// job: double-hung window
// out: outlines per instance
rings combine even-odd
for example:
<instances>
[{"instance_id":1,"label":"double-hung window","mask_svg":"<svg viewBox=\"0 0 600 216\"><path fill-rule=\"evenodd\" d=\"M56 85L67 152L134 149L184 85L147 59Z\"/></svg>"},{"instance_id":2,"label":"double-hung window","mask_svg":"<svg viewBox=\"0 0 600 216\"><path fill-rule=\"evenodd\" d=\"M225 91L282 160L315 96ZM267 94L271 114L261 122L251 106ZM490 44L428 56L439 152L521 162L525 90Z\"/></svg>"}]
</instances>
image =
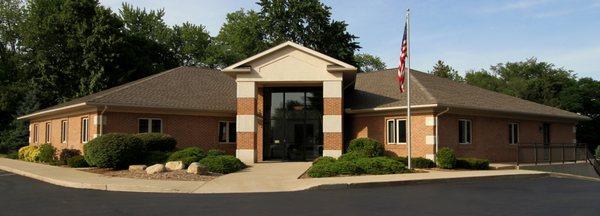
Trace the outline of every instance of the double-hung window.
<instances>
[{"instance_id":1,"label":"double-hung window","mask_svg":"<svg viewBox=\"0 0 600 216\"><path fill-rule=\"evenodd\" d=\"M509 131L509 144L517 144L519 141L519 124L517 123L509 123L508 127Z\"/></svg>"},{"instance_id":2,"label":"double-hung window","mask_svg":"<svg viewBox=\"0 0 600 216\"><path fill-rule=\"evenodd\" d=\"M386 121L387 139L387 143L390 144L405 144L406 142L406 120L404 119L389 119Z\"/></svg>"},{"instance_id":3,"label":"double-hung window","mask_svg":"<svg viewBox=\"0 0 600 216\"><path fill-rule=\"evenodd\" d=\"M157 118L140 118L138 121L138 133L162 133L163 129L162 128L162 120Z\"/></svg>"},{"instance_id":4,"label":"double-hung window","mask_svg":"<svg viewBox=\"0 0 600 216\"><path fill-rule=\"evenodd\" d=\"M62 120L64 121L61 121L61 143L66 143L67 141L67 137L68 125L66 120Z\"/></svg>"},{"instance_id":5,"label":"double-hung window","mask_svg":"<svg viewBox=\"0 0 600 216\"><path fill-rule=\"evenodd\" d=\"M38 143L39 141L39 129L38 124L34 124L33 129L33 139L34 143Z\"/></svg>"},{"instance_id":6,"label":"double-hung window","mask_svg":"<svg viewBox=\"0 0 600 216\"><path fill-rule=\"evenodd\" d=\"M51 141L50 137L51 135L51 124L52 123L48 122L45 125L45 143L50 143Z\"/></svg>"},{"instance_id":7,"label":"double-hung window","mask_svg":"<svg viewBox=\"0 0 600 216\"><path fill-rule=\"evenodd\" d=\"M88 127L89 119L86 117L81 119L81 142L83 143L87 143L89 139L89 131Z\"/></svg>"},{"instance_id":8,"label":"double-hung window","mask_svg":"<svg viewBox=\"0 0 600 216\"><path fill-rule=\"evenodd\" d=\"M219 142L222 143L235 143L236 141L236 123L231 121L223 121L219 122Z\"/></svg>"},{"instance_id":9,"label":"double-hung window","mask_svg":"<svg viewBox=\"0 0 600 216\"><path fill-rule=\"evenodd\" d=\"M460 119L458 123L458 125L459 131L458 129L459 134L458 139L459 137L459 144L470 144L472 140L472 124L470 120L462 119Z\"/></svg>"}]
</instances>

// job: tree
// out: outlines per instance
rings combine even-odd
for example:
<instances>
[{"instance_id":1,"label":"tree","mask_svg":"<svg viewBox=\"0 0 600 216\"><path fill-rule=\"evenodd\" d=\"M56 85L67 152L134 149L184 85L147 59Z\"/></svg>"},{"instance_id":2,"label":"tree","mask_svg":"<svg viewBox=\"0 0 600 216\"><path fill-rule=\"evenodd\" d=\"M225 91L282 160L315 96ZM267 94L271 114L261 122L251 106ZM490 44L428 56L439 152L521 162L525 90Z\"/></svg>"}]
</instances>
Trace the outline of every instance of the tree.
<instances>
[{"instance_id":1,"label":"tree","mask_svg":"<svg viewBox=\"0 0 600 216\"><path fill-rule=\"evenodd\" d=\"M382 70L386 68L386 66L384 62L379 57L368 54L358 54L354 56L354 61L355 61L358 68L359 72L368 72Z\"/></svg>"},{"instance_id":2,"label":"tree","mask_svg":"<svg viewBox=\"0 0 600 216\"><path fill-rule=\"evenodd\" d=\"M434 64L433 70L429 73L436 76L446 78L452 80L461 82L464 81L463 77L459 75L457 71L455 70L450 66L445 64L442 60L438 60L436 64L435 66Z\"/></svg>"},{"instance_id":3,"label":"tree","mask_svg":"<svg viewBox=\"0 0 600 216\"><path fill-rule=\"evenodd\" d=\"M18 47L18 43L20 39L19 29L22 25L24 18L26 14L22 0L4 0L0 2L0 40L2 43L2 45L7 47L9 51L13 52L17 52Z\"/></svg>"},{"instance_id":4,"label":"tree","mask_svg":"<svg viewBox=\"0 0 600 216\"><path fill-rule=\"evenodd\" d=\"M465 77L465 82L471 85L494 91L501 91L501 87L502 85L501 80L492 74L491 75L488 71L481 69L483 70L477 71L467 71Z\"/></svg>"},{"instance_id":5,"label":"tree","mask_svg":"<svg viewBox=\"0 0 600 216\"><path fill-rule=\"evenodd\" d=\"M210 36L203 25L195 25L187 22L182 25L173 27L173 34L170 40L169 46L174 54L180 65L191 66L202 66L206 64L204 62L207 54L207 49L210 43Z\"/></svg>"}]
</instances>

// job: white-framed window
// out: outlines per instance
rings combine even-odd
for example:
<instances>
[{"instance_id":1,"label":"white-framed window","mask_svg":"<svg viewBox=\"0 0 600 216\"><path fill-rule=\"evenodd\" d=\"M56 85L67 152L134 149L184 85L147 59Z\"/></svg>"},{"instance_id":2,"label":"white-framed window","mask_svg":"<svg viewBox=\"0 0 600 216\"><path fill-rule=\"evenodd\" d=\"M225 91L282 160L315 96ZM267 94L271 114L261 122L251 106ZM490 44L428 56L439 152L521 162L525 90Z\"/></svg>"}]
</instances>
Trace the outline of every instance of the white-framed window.
<instances>
[{"instance_id":1,"label":"white-framed window","mask_svg":"<svg viewBox=\"0 0 600 216\"><path fill-rule=\"evenodd\" d=\"M390 144L405 144L406 142L406 120L404 119L388 119L386 122L387 139L387 143Z\"/></svg>"},{"instance_id":2,"label":"white-framed window","mask_svg":"<svg viewBox=\"0 0 600 216\"><path fill-rule=\"evenodd\" d=\"M61 121L61 143L65 143L67 142L68 124L66 120L62 120L64 121Z\"/></svg>"},{"instance_id":3,"label":"white-framed window","mask_svg":"<svg viewBox=\"0 0 600 216\"><path fill-rule=\"evenodd\" d=\"M460 119L458 122L458 126L459 130L458 129L459 137L458 135L459 140L459 144L471 144L472 138L472 124L471 120L464 119Z\"/></svg>"},{"instance_id":4,"label":"white-framed window","mask_svg":"<svg viewBox=\"0 0 600 216\"><path fill-rule=\"evenodd\" d=\"M519 124L517 123L510 123L508 124L509 134L509 144L517 144L519 141Z\"/></svg>"},{"instance_id":5,"label":"white-framed window","mask_svg":"<svg viewBox=\"0 0 600 216\"><path fill-rule=\"evenodd\" d=\"M52 123L48 122L46 123L45 124L45 143L50 143L51 141L50 137L51 135L51 124Z\"/></svg>"},{"instance_id":6,"label":"white-framed window","mask_svg":"<svg viewBox=\"0 0 600 216\"><path fill-rule=\"evenodd\" d=\"M139 119L138 120L138 133L162 133L163 129L162 119L156 118L141 118Z\"/></svg>"},{"instance_id":7,"label":"white-framed window","mask_svg":"<svg viewBox=\"0 0 600 216\"><path fill-rule=\"evenodd\" d=\"M34 143L38 143L39 141L39 128L38 124L34 124L33 129L33 139Z\"/></svg>"},{"instance_id":8,"label":"white-framed window","mask_svg":"<svg viewBox=\"0 0 600 216\"><path fill-rule=\"evenodd\" d=\"M219 124L219 142L222 143L235 143L236 141L236 122L232 121L220 121Z\"/></svg>"},{"instance_id":9,"label":"white-framed window","mask_svg":"<svg viewBox=\"0 0 600 216\"><path fill-rule=\"evenodd\" d=\"M87 143L89 140L89 131L88 127L89 119L86 117L85 117L81 119L81 142L83 143Z\"/></svg>"}]
</instances>

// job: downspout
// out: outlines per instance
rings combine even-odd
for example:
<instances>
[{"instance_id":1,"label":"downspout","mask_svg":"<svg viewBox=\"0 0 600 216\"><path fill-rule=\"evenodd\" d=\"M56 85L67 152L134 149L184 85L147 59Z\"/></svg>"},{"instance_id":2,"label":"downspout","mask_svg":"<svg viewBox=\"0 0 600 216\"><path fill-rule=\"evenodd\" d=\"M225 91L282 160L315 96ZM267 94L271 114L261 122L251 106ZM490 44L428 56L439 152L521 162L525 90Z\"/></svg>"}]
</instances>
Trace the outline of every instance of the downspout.
<instances>
[{"instance_id":1,"label":"downspout","mask_svg":"<svg viewBox=\"0 0 600 216\"><path fill-rule=\"evenodd\" d=\"M104 121L104 117L103 115L107 109L107 105L105 105L103 110L101 112L99 116L100 123L99 126L99 131L98 136L101 136L103 133L103 126L105 122Z\"/></svg>"},{"instance_id":2,"label":"downspout","mask_svg":"<svg viewBox=\"0 0 600 216\"><path fill-rule=\"evenodd\" d=\"M448 112L450 109L448 106L445 110L437 114L436 113L435 120L435 147L434 162L437 162L437 154L439 147L439 122L438 117Z\"/></svg>"}]
</instances>

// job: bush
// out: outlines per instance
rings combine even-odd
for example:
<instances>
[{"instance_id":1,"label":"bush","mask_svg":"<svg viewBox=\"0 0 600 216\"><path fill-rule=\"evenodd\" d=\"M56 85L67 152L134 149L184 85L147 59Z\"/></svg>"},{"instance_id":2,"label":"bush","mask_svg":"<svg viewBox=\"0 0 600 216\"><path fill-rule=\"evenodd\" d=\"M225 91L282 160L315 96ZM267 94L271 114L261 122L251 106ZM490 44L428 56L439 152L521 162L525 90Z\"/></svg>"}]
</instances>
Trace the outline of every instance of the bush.
<instances>
[{"instance_id":1,"label":"bush","mask_svg":"<svg viewBox=\"0 0 600 216\"><path fill-rule=\"evenodd\" d=\"M52 163L56 161L56 148L51 145L51 144L46 143L39 146L39 150L40 152L38 160L40 162L48 163Z\"/></svg>"},{"instance_id":2,"label":"bush","mask_svg":"<svg viewBox=\"0 0 600 216\"><path fill-rule=\"evenodd\" d=\"M81 154L80 150L76 149L63 149L60 154L59 157L60 162L63 164L67 164L67 160L70 158L77 156L80 156Z\"/></svg>"},{"instance_id":3,"label":"bush","mask_svg":"<svg viewBox=\"0 0 600 216\"><path fill-rule=\"evenodd\" d=\"M207 157L206 156L203 150L197 147L190 147L177 151L173 153L168 157L168 161L183 161L184 165L187 166L193 162L195 162L199 161L205 157Z\"/></svg>"},{"instance_id":4,"label":"bush","mask_svg":"<svg viewBox=\"0 0 600 216\"><path fill-rule=\"evenodd\" d=\"M334 163L335 171L337 175L356 175L361 173L361 171L355 162L351 161L343 160L339 160L335 162Z\"/></svg>"},{"instance_id":5,"label":"bush","mask_svg":"<svg viewBox=\"0 0 600 216\"><path fill-rule=\"evenodd\" d=\"M453 150L447 147L443 147L445 148L441 148L437 154L437 163L438 167L446 169L451 169L455 168L456 162L456 157Z\"/></svg>"},{"instance_id":6,"label":"bush","mask_svg":"<svg viewBox=\"0 0 600 216\"><path fill-rule=\"evenodd\" d=\"M367 138L358 138L351 141L350 141L348 149L348 153L353 152L361 152L368 156L368 157L372 157L383 156L384 152L384 147L382 144L375 140Z\"/></svg>"},{"instance_id":7,"label":"bush","mask_svg":"<svg viewBox=\"0 0 600 216\"><path fill-rule=\"evenodd\" d=\"M89 165L104 168L112 168L114 169L123 168L133 164L141 162L145 153L145 149L142 141L134 135L126 134L113 133L109 134L105 134L90 141L84 145L84 155L85 159Z\"/></svg>"},{"instance_id":8,"label":"bush","mask_svg":"<svg viewBox=\"0 0 600 216\"><path fill-rule=\"evenodd\" d=\"M171 154L170 152L154 151L149 151L148 153L147 151L144 157L144 164L148 165L161 164L166 163L168 159Z\"/></svg>"},{"instance_id":9,"label":"bush","mask_svg":"<svg viewBox=\"0 0 600 216\"><path fill-rule=\"evenodd\" d=\"M600 160L600 145L598 145L595 151L596 158L599 160Z\"/></svg>"},{"instance_id":10,"label":"bush","mask_svg":"<svg viewBox=\"0 0 600 216\"><path fill-rule=\"evenodd\" d=\"M458 158L456 161L456 168L468 169L481 170L485 170L489 169L489 161L484 159L474 158Z\"/></svg>"},{"instance_id":11,"label":"bush","mask_svg":"<svg viewBox=\"0 0 600 216\"><path fill-rule=\"evenodd\" d=\"M7 152L6 158L13 159L18 159L18 152L16 151L12 151L8 153Z\"/></svg>"},{"instance_id":12,"label":"bush","mask_svg":"<svg viewBox=\"0 0 600 216\"><path fill-rule=\"evenodd\" d=\"M327 160L323 160L315 161L318 163L313 163L313 165L308 171L308 175L315 178L322 177L330 177L338 175L338 169L336 166L336 161L334 160L329 160L325 159Z\"/></svg>"},{"instance_id":13,"label":"bush","mask_svg":"<svg viewBox=\"0 0 600 216\"><path fill-rule=\"evenodd\" d=\"M420 157L415 157L417 158L412 158L411 160L413 168L432 168L436 166L435 164L436 163L431 160L426 158ZM392 157L396 160L401 162L406 165L407 165L408 160L407 157L402 157L398 156L400 157Z\"/></svg>"},{"instance_id":14,"label":"bush","mask_svg":"<svg viewBox=\"0 0 600 216\"><path fill-rule=\"evenodd\" d=\"M223 155L219 156L210 156L203 158L199 163L207 167L208 171L218 173L226 174L238 171L245 168L247 166L237 158L233 156L227 155Z\"/></svg>"},{"instance_id":15,"label":"bush","mask_svg":"<svg viewBox=\"0 0 600 216\"><path fill-rule=\"evenodd\" d=\"M77 155L66 159L66 163L69 167L78 168L85 167L89 167L89 166L84 157L85 156Z\"/></svg>"},{"instance_id":16,"label":"bush","mask_svg":"<svg viewBox=\"0 0 600 216\"><path fill-rule=\"evenodd\" d=\"M369 156L363 152L349 152L344 154L339 157L339 160L348 161L354 161L361 158L368 158Z\"/></svg>"},{"instance_id":17,"label":"bush","mask_svg":"<svg viewBox=\"0 0 600 216\"><path fill-rule=\"evenodd\" d=\"M318 158L313 162L313 166L315 164L324 163L335 162L336 160L335 158L328 156L323 156Z\"/></svg>"},{"instance_id":18,"label":"bush","mask_svg":"<svg viewBox=\"0 0 600 216\"><path fill-rule=\"evenodd\" d=\"M223 151L215 149L212 149L208 151L206 155L209 156L215 156L228 155Z\"/></svg>"},{"instance_id":19,"label":"bush","mask_svg":"<svg viewBox=\"0 0 600 216\"><path fill-rule=\"evenodd\" d=\"M402 173L407 171L405 165L399 161L388 157L375 157L373 158L362 158L356 160L356 164L360 170L361 173L370 174L385 174Z\"/></svg>"},{"instance_id":20,"label":"bush","mask_svg":"<svg viewBox=\"0 0 600 216\"><path fill-rule=\"evenodd\" d=\"M170 151L174 150L177 143L176 139L172 137L169 135L162 133L141 133L134 136L138 137L142 141L147 151Z\"/></svg>"},{"instance_id":21,"label":"bush","mask_svg":"<svg viewBox=\"0 0 600 216\"><path fill-rule=\"evenodd\" d=\"M25 146L21 148L20 148L18 152L18 159L24 160L25 161L34 162L39 160L39 153L40 155L39 147L37 146Z\"/></svg>"}]
</instances>

